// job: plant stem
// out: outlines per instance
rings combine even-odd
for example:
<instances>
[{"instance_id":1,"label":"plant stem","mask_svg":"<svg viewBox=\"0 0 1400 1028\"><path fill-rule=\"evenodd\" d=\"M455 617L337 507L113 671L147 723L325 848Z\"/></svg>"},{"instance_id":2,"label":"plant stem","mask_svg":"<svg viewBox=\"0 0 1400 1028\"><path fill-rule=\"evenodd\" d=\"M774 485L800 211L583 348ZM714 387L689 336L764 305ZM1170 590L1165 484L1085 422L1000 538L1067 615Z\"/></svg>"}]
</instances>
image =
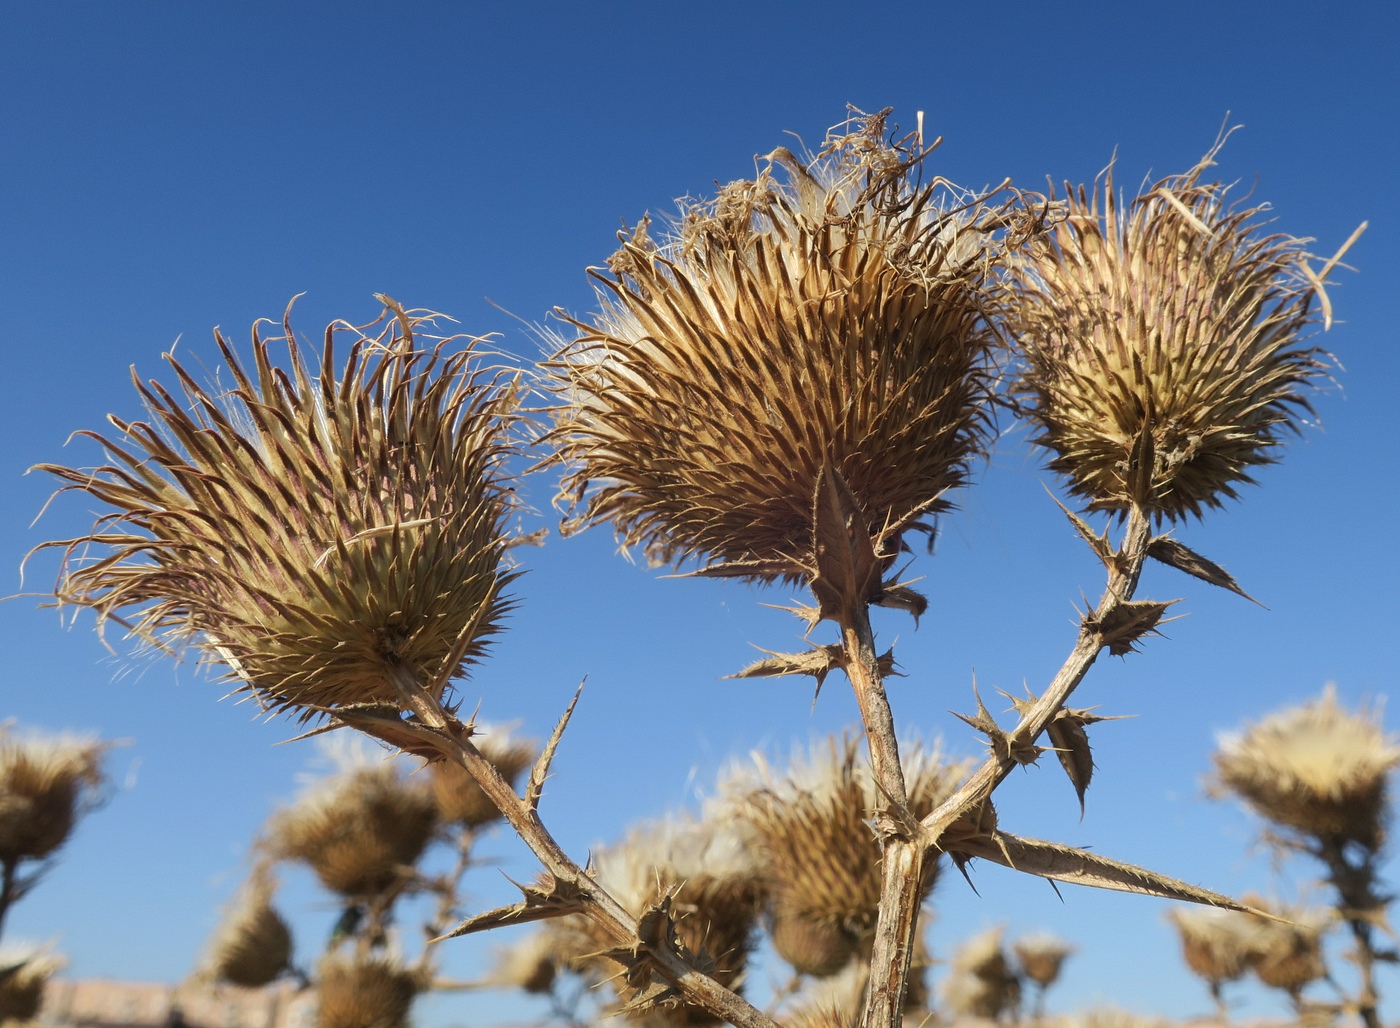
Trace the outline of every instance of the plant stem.
<instances>
[{"instance_id":1,"label":"plant stem","mask_svg":"<svg viewBox=\"0 0 1400 1028\"><path fill-rule=\"evenodd\" d=\"M399 697L424 725L438 730L455 742L454 760L470 774L552 876L575 887L586 902L584 913L621 947L631 947L648 958L659 974L679 990L686 1001L739 1028L779 1028L775 1022L735 993L690 966L679 954L664 946L649 946L639 938L637 920L567 855L545 827L535 811L501 775L495 766L472 744L463 725L426 690L416 672L400 662L392 662L388 670Z\"/></svg>"},{"instance_id":2,"label":"plant stem","mask_svg":"<svg viewBox=\"0 0 1400 1028\"><path fill-rule=\"evenodd\" d=\"M0 938L3 938L4 923L9 909L17 897L18 889L18 880L17 873L19 857L8 857L3 862L3 869L0 873Z\"/></svg>"},{"instance_id":3,"label":"plant stem","mask_svg":"<svg viewBox=\"0 0 1400 1028\"><path fill-rule=\"evenodd\" d=\"M1328 868L1328 879L1336 890L1340 901L1338 906L1351 931L1355 944L1355 960L1360 977L1359 989L1353 1000L1358 1014L1367 1028L1381 1028L1374 977L1374 967L1377 957L1372 938L1373 924L1365 915L1386 905L1375 893L1375 852L1368 849L1359 864L1353 864L1347 858L1343 844L1335 839L1324 839L1314 852Z\"/></svg>"},{"instance_id":4,"label":"plant stem","mask_svg":"<svg viewBox=\"0 0 1400 1028\"><path fill-rule=\"evenodd\" d=\"M432 953L440 938L447 929L458 908L461 881L471 864L471 846L476 834L470 827L462 827L457 832L455 838L457 857L454 867L443 879L438 892L437 904L432 917L423 926L427 939L418 962L418 968L427 970Z\"/></svg>"}]
</instances>

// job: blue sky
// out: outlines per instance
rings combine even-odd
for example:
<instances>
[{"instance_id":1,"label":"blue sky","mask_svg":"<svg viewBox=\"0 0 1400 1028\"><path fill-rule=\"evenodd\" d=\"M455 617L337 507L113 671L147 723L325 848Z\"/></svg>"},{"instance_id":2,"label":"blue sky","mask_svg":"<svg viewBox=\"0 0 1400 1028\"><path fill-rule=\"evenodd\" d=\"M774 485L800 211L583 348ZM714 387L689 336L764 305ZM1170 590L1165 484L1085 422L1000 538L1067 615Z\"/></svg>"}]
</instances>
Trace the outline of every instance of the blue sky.
<instances>
[{"instance_id":1,"label":"blue sky","mask_svg":"<svg viewBox=\"0 0 1400 1028\"><path fill-rule=\"evenodd\" d=\"M104 3L0 6L0 291L6 371L0 378L0 531L13 573L4 593L50 586L54 559L35 557L22 587L17 565L33 544L81 531L92 515L80 499L63 498L32 526L54 483L24 469L41 461L95 464L96 449L69 433L139 412L128 369L158 377L170 346L213 363L212 326L241 341L255 317L277 317L297 292L296 325L313 339L331 318L372 319L374 291L445 312L528 360L540 352L534 326L554 307L589 309L587 267L604 261L620 225L752 172L754 156L798 137L815 144L846 109L894 107L897 122L946 137L930 167L964 186L1090 179L1117 153L1120 183L1188 169L1228 119L1244 126L1227 144L1218 173L1274 204L1280 227L1330 254L1363 219L1371 222L1332 295L1340 322L1323 341L1345 369L1317 403L1320 420L1237 504L1178 535L1230 569L1267 610L1160 568L1146 578L1143 595L1184 598L1179 619L1142 654L1096 666L1079 697L1135 719L1100 725L1086 818L1053 764L1014 776L997 795L1004 825L1021 834L1081 844L1231 893L1274 882L1242 813L1204 800L1199 784L1217 733L1337 683L1347 703L1395 689L1396 329L1397 10L1392 4L1190 3L1171 5L888 2L864 4L445 4ZM105 652L84 617L74 627L26 597L0 604L0 717L131 741L112 757L117 789L80 830L47 881L14 911L7 935L59 940L75 975L171 981L184 974L241 874L247 841L315 755L285 722L263 722L192 666ZM669 580L620 558L605 531L527 551L519 614L463 695L486 716L543 736L586 674L590 684L559 756L544 813L574 854L695 796L725 760L761 746L776 751L855 722L849 691L831 680L814 709L806 684L721 680L752 658L751 643L781 650L798 632L762 603L789 598L728 583ZM1036 457L1013 426L944 526L937 557L917 560L934 603L919 629L894 616L876 624L909 674L890 687L898 722L970 755L978 742L947 710L970 710L972 674L986 687L1044 682L1072 642L1073 603L1099 586L1092 562L1046 494ZM1179 1017L1207 1009L1206 994L1182 967L1160 902L1067 888L1062 903L1044 883L985 866L975 873L980 898L950 875L936 895L938 952L989 924L1060 933L1080 947L1050 1005L1065 1010L1099 999ZM526 1016L532 1008L480 994L426 1004L425 1027ZM287 895L308 952L333 914L306 882L291 878ZM491 944L487 939L449 950L445 973L469 977ZM482 907L510 898L499 873L483 867L468 882ZM509 838L484 845L519 880L534 864ZM527 485L541 524L554 524L549 481ZM1400 1016L1400 975L1383 972L1391 1013ZM1242 1012L1280 1009L1241 991Z\"/></svg>"}]
</instances>

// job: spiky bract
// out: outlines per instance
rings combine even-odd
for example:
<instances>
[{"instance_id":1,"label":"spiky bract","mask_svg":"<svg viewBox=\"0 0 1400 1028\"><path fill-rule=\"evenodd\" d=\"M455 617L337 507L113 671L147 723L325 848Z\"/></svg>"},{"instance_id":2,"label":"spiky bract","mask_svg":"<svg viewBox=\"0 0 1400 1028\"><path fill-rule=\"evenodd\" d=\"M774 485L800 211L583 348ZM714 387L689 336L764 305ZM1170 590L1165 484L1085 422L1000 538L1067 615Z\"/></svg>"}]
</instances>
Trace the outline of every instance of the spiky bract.
<instances>
[{"instance_id":1,"label":"spiky bract","mask_svg":"<svg viewBox=\"0 0 1400 1028\"><path fill-rule=\"evenodd\" d=\"M448 761L437 761L430 766L432 791L442 822L476 828L500 819L503 815L468 772L459 765ZM513 738L509 732L477 723L474 738L478 749L496 768L507 782L513 785L523 771L533 763L538 753L538 746L533 740Z\"/></svg>"},{"instance_id":2,"label":"spiky bract","mask_svg":"<svg viewBox=\"0 0 1400 1028\"><path fill-rule=\"evenodd\" d=\"M429 791L416 781L405 781L391 762L346 772L320 783L292 806L277 813L269 823L264 848L275 859L300 861L310 866L326 889L348 898L376 896L409 873L430 840L437 823L437 808Z\"/></svg>"},{"instance_id":3,"label":"spiky bract","mask_svg":"<svg viewBox=\"0 0 1400 1028\"><path fill-rule=\"evenodd\" d=\"M105 779L102 767L108 744L63 735L15 734L8 725L0 724L0 862L8 864L22 860L41 859L52 854L66 841L76 821L96 799Z\"/></svg>"},{"instance_id":4,"label":"spiky bract","mask_svg":"<svg viewBox=\"0 0 1400 1028\"><path fill-rule=\"evenodd\" d=\"M404 968L388 956L346 956L333 953L323 958L317 969L317 1028L406 1028L413 1001L425 984L415 972Z\"/></svg>"},{"instance_id":5,"label":"spiky bract","mask_svg":"<svg viewBox=\"0 0 1400 1028\"><path fill-rule=\"evenodd\" d=\"M761 843L767 875L772 884L773 939L778 952L800 972L820 976L833 975L868 944L876 920L881 892L880 847L867 822L882 801L867 768L858 765L856 739L831 740L813 747L809 757L795 756L785 776L776 774L761 756L752 770L736 771L724 785L725 799L735 816L751 824ZM916 817L924 817L949 795L963 774L963 766L943 763L937 752L913 744L905 746L904 770L910 808ZM931 861L923 887L926 895L935 882L937 864Z\"/></svg>"},{"instance_id":6,"label":"spiky bract","mask_svg":"<svg viewBox=\"0 0 1400 1028\"><path fill-rule=\"evenodd\" d=\"M268 984L289 968L292 955L292 938L286 922L272 905L275 882L265 870L259 869L238 896L211 940L203 971L210 979L245 987L260 987Z\"/></svg>"},{"instance_id":7,"label":"spiky bract","mask_svg":"<svg viewBox=\"0 0 1400 1028\"><path fill-rule=\"evenodd\" d=\"M167 354L180 396L156 382L135 381L151 421L110 420L120 435L86 434L104 445L109 463L94 470L40 465L112 509L83 538L48 544L67 548L56 597L97 611L99 625L115 620L143 640L169 649L192 643L212 659L224 662L269 710L294 709L303 717L340 704L396 701L385 672L389 661L404 664L439 693L478 656L510 605L501 591L514 575L503 565L505 519L511 506L501 463L509 451L502 429L516 407L514 389L480 365L473 342L452 353L447 339L425 349L416 339L432 325L427 312L406 313L393 304L394 316L363 329L337 322L326 329L319 371L312 374L286 320L284 338L290 353L289 371L274 365L268 341L254 325L251 373L219 332L214 335L233 381L226 391L200 385L186 368ZM337 335L354 338L342 366L334 352Z\"/></svg>"},{"instance_id":8,"label":"spiky bract","mask_svg":"<svg viewBox=\"0 0 1400 1028\"><path fill-rule=\"evenodd\" d=\"M1386 835L1388 775L1400 760L1400 745L1381 728L1377 711L1363 705L1354 714L1339 706L1334 686L1329 685L1319 699L1269 716L1238 735L1225 739L1214 756L1216 784L1241 798L1265 819L1310 838L1337 843L1354 842L1374 852L1379 849Z\"/></svg>"},{"instance_id":9,"label":"spiky bract","mask_svg":"<svg viewBox=\"0 0 1400 1028\"><path fill-rule=\"evenodd\" d=\"M1015 389L1054 468L1090 509L1122 512L1135 505L1159 519L1180 520L1221 505L1257 466L1273 462L1280 439L1309 409L1307 395L1326 370L1325 354L1301 342L1315 323L1315 303L1332 263L1318 275L1306 267L1305 239L1260 232L1262 207L1227 204L1228 185L1200 181L1219 149L1219 144L1189 172L1163 179L1121 210L1110 170L1093 190L1067 187L1067 216L1013 265L1007 325L1022 347L1026 363Z\"/></svg>"},{"instance_id":10,"label":"spiky bract","mask_svg":"<svg viewBox=\"0 0 1400 1028\"><path fill-rule=\"evenodd\" d=\"M611 521L625 545L640 545L654 562L736 561L753 580L803 579L812 568L813 496L828 462L849 484L866 522L892 549L921 516L948 507L945 493L963 483L983 443L987 414L990 330L984 317L983 285L1001 252L979 205L959 195L956 213L941 185L917 180L924 154L883 139L884 114L859 120L849 135L835 135L809 164L778 148L754 180L731 183L711 202L684 205L676 231L658 245L648 239L645 221L610 260L611 276L599 275L601 311L575 324L581 334L549 363L553 389L564 398L551 438L567 470L560 493L577 514L566 528Z\"/></svg>"}]
</instances>

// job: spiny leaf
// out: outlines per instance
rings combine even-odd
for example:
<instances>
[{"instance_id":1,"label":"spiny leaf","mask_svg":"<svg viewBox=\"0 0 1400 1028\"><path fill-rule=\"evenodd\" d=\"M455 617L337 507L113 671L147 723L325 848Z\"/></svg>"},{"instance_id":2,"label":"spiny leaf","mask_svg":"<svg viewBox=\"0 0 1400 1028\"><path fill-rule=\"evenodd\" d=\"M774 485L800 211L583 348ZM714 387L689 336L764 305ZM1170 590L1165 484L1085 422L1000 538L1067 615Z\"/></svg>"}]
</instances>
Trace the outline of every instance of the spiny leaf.
<instances>
[{"instance_id":1,"label":"spiny leaf","mask_svg":"<svg viewBox=\"0 0 1400 1028\"><path fill-rule=\"evenodd\" d=\"M971 716L951 711L958 718L988 737L990 747L996 752L1006 746L1007 738L981 699L979 692L974 682L974 693L977 703L977 714Z\"/></svg>"},{"instance_id":2,"label":"spiny leaf","mask_svg":"<svg viewBox=\"0 0 1400 1028\"><path fill-rule=\"evenodd\" d=\"M527 804L532 811L537 810L545 781L548 775L550 765L564 731L580 698L586 679L580 683L572 700L559 720L548 741L532 768L527 786L526 797Z\"/></svg>"},{"instance_id":3,"label":"spiny leaf","mask_svg":"<svg viewBox=\"0 0 1400 1028\"><path fill-rule=\"evenodd\" d=\"M1061 708L1049 724L1047 730L1060 762L1076 791L1081 807L1081 820L1084 814L1085 806L1084 796L1091 781L1094 765L1085 726L1102 721L1120 719L1127 716L1101 716L1092 714L1092 708L1077 709Z\"/></svg>"},{"instance_id":4,"label":"spiny leaf","mask_svg":"<svg viewBox=\"0 0 1400 1028\"><path fill-rule=\"evenodd\" d=\"M880 598L875 602L878 606L906 611L914 617L916 629L920 619L927 610L929 601L923 594L909 587L897 584L890 584L882 587Z\"/></svg>"},{"instance_id":5,"label":"spiny leaf","mask_svg":"<svg viewBox=\"0 0 1400 1028\"><path fill-rule=\"evenodd\" d=\"M1151 540L1148 551L1150 557L1204 581L1235 593L1255 603L1259 602L1245 592L1225 569L1191 550L1183 544L1169 536L1159 536Z\"/></svg>"},{"instance_id":6,"label":"spiny leaf","mask_svg":"<svg viewBox=\"0 0 1400 1028\"><path fill-rule=\"evenodd\" d=\"M1137 641L1143 636L1156 631L1156 627L1167 609L1178 600L1164 602L1143 600L1119 602L1102 622L1097 621L1092 613L1084 615L1084 626L1098 632L1112 655L1123 656L1135 649Z\"/></svg>"},{"instance_id":7,"label":"spiny leaf","mask_svg":"<svg viewBox=\"0 0 1400 1028\"><path fill-rule=\"evenodd\" d=\"M870 603L878 594L882 563L876 556L869 532L856 500L844 478L828 461L817 484L813 501L813 563L816 571L809 584L819 604L822 618L834 620L843 625L852 623L855 612L860 605Z\"/></svg>"},{"instance_id":8,"label":"spiny leaf","mask_svg":"<svg viewBox=\"0 0 1400 1028\"><path fill-rule=\"evenodd\" d=\"M734 577L768 579L791 573L791 565L787 562L767 560L725 560L688 572L667 576L671 578L702 577L725 578Z\"/></svg>"},{"instance_id":9,"label":"spiny leaf","mask_svg":"<svg viewBox=\"0 0 1400 1028\"><path fill-rule=\"evenodd\" d=\"M587 908L587 902L583 892L577 884L559 879L546 872L536 885L522 885L513 882L524 894L523 900L514 904L497 908L464 920L450 932L432 941L437 942L493 928L532 922L581 912Z\"/></svg>"},{"instance_id":10,"label":"spiny leaf","mask_svg":"<svg viewBox=\"0 0 1400 1028\"><path fill-rule=\"evenodd\" d=\"M1051 498L1071 522L1073 526L1099 559L1106 566L1111 566L1111 562L1114 555L1114 549L1109 541L1107 529L1101 534L1097 534L1085 520L1067 507L1051 493Z\"/></svg>"},{"instance_id":11,"label":"spiny leaf","mask_svg":"<svg viewBox=\"0 0 1400 1028\"><path fill-rule=\"evenodd\" d=\"M759 648L768 655L727 678L777 677L792 675L810 675L816 679L818 694L827 675L834 670L844 670L846 665L844 648L836 644L825 644L800 653L781 653ZM878 657L878 669L882 677L897 675L892 649Z\"/></svg>"},{"instance_id":12,"label":"spiny leaf","mask_svg":"<svg viewBox=\"0 0 1400 1028\"><path fill-rule=\"evenodd\" d=\"M1143 894L1254 914L1273 920L1277 918L1225 896L1143 868L1121 862L1070 846L1039 840L1023 838L999 831L987 836L965 840L958 844L958 851L965 856L986 859L1018 871L1058 881L1116 891Z\"/></svg>"}]
</instances>

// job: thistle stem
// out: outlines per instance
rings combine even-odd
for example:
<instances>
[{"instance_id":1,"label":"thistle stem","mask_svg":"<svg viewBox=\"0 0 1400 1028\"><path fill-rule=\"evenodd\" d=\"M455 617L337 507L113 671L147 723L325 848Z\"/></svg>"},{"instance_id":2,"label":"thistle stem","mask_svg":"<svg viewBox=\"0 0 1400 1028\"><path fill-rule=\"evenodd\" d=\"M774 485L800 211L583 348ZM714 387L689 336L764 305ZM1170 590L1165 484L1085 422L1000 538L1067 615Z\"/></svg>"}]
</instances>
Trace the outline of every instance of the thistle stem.
<instances>
[{"instance_id":1,"label":"thistle stem","mask_svg":"<svg viewBox=\"0 0 1400 1028\"><path fill-rule=\"evenodd\" d=\"M455 741L455 761L469 773L551 875L576 887L586 902L585 916L600 926L620 947L632 947L644 952L660 974L680 991L686 1001L739 1028L779 1028L777 1023L730 990L690 966L679 954L664 946L650 947L639 938L637 920L565 853L540 820L536 811L519 795L485 756L472 744L460 722L425 689L416 672L399 661L389 664L389 673L398 695L423 724L438 730Z\"/></svg>"},{"instance_id":2,"label":"thistle stem","mask_svg":"<svg viewBox=\"0 0 1400 1028\"><path fill-rule=\"evenodd\" d=\"M9 909L12 904L18 897L18 877L17 873L19 858L11 857L3 860L3 867L0 871L0 938L3 938L4 923Z\"/></svg>"},{"instance_id":3,"label":"thistle stem","mask_svg":"<svg viewBox=\"0 0 1400 1028\"><path fill-rule=\"evenodd\" d=\"M1328 869L1328 879L1338 893L1339 907L1350 929L1355 945L1355 960L1360 978L1357 994L1352 998L1358 1014L1366 1028L1381 1028L1374 976L1374 968L1377 956L1372 937L1373 924L1362 915L1368 912L1383 908L1385 903L1375 895L1375 854L1369 850L1358 865L1348 860L1343 845L1334 839L1323 840L1315 852Z\"/></svg>"}]
</instances>

